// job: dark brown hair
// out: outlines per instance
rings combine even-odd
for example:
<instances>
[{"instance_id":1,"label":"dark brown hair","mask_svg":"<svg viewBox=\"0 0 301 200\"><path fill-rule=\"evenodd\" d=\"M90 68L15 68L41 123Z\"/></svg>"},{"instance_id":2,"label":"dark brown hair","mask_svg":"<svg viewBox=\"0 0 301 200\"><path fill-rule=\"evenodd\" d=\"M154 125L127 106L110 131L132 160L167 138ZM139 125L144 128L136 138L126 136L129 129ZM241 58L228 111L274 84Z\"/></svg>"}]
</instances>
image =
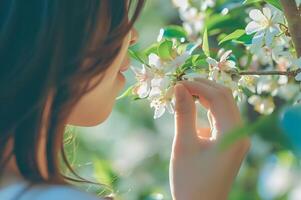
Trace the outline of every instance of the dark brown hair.
<instances>
[{"instance_id":1,"label":"dark brown hair","mask_svg":"<svg viewBox=\"0 0 301 200\"><path fill-rule=\"evenodd\" d=\"M89 85L89 80L105 71L116 57L126 35L130 31L144 4L143 0L139 0L135 3L130 0L10 0L1 0L0 5L0 173L3 172L7 160L14 154L19 171L25 179L32 183L65 183L66 177L60 173L59 160L59 153L67 166L72 170L63 152L63 134L67 118L72 108L81 96L93 88L97 83L93 86ZM45 154L48 177L43 177L37 162L38 147L42 134L46 139ZM11 153L7 156L3 155L9 141L13 143ZM128 18L130 7L134 10L132 16ZM82 65L88 59L90 65Z\"/></svg>"}]
</instances>

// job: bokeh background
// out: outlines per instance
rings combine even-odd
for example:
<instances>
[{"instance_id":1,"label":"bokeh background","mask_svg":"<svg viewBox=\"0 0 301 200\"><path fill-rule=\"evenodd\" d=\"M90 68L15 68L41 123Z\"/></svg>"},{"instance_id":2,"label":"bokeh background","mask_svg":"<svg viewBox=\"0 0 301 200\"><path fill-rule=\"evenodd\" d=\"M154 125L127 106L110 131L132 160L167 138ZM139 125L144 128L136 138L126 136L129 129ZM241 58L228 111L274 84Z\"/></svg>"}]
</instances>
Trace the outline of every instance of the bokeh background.
<instances>
[{"instance_id":1,"label":"bokeh background","mask_svg":"<svg viewBox=\"0 0 301 200\"><path fill-rule=\"evenodd\" d=\"M68 127L66 131L66 151L70 161L76 172L86 179L103 183L111 187L113 191L93 184L79 184L79 186L88 191L100 195L114 193L116 199L129 200L171 200L169 187L168 174L169 161L174 129L173 115L166 114L158 120L153 120L153 112L147 101L131 101L128 97L118 101L109 119L101 125L92 128ZM278 147L266 139L274 137L272 132L269 137L252 136L252 147L240 171L230 195L230 200L255 200L259 199L270 200L280 200L285 199L296 200L301 199L301 172L298 158L288 149ZM156 40L161 27L170 24L181 24L177 10L172 4L170 0L152 0L147 2L142 15L136 25L141 38L135 48L144 48ZM135 82L132 72L128 71L126 75L128 79L127 87Z\"/></svg>"}]
</instances>

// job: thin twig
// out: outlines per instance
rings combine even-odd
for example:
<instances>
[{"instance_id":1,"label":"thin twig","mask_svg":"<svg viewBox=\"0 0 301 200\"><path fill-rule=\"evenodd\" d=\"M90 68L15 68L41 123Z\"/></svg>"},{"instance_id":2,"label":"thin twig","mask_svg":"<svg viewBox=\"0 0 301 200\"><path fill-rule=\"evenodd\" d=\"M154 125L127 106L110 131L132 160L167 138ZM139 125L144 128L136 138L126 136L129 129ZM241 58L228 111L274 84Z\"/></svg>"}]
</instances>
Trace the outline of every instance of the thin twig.
<instances>
[{"instance_id":1,"label":"thin twig","mask_svg":"<svg viewBox=\"0 0 301 200\"><path fill-rule=\"evenodd\" d=\"M291 77L295 77L298 73L301 73L301 68L299 68L299 69L291 71L246 71L238 72L239 75L282 75Z\"/></svg>"}]
</instances>

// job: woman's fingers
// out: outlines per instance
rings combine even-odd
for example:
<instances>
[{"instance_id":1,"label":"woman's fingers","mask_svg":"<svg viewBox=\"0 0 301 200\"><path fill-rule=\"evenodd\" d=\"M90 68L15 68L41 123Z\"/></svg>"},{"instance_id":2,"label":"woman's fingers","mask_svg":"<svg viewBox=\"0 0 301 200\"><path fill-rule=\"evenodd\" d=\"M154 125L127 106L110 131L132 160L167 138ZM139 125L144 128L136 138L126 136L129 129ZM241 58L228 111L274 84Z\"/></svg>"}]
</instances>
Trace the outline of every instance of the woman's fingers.
<instances>
[{"instance_id":1,"label":"woman's fingers","mask_svg":"<svg viewBox=\"0 0 301 200\"><path fill-rule=\"evenodd\" d=\"M223 91L224 93L224 95L228 100L234 102L231 104L233 107L233 109L237 109L238 111L238 108L237 107L234 99L233 96L231 89L215 82L207 79L201 78L195 78L194 80L198 82L204 83L209 85L217 89L218 90Z\"/></svg>"},{"instance_id":2,"label":"woman's fingers","mask_svg":"<svg viewBox=\"0 0 301 200\"><path fill-rule=\"evenodd\" d=\"M238 124L240 121L239 113L234 100L229 100L229 96L232 95L229 90L230 89L217 88L210 83L202 82L180 81L189 91L193 95L201 97L207 102L209 103L209 108L213 116L215 121L216 131L219 133L223 133L228 131Z\"/></svg>"},{"instance_id":3,"label":"woman's fingers","mask_svg":"<svg viewBox=\"0 0 301 200\"><path fill-rule=\"evenodd\" d=\"M185 87L181 84L177 84L175 87L175 96L176 100L175 109L175 120L176 140L179 142L184 142L189 145L193 143L197 143L196 138L197 138L196 129L196 108L194 100L192 96Z\"/></svg>"}]
</instances>

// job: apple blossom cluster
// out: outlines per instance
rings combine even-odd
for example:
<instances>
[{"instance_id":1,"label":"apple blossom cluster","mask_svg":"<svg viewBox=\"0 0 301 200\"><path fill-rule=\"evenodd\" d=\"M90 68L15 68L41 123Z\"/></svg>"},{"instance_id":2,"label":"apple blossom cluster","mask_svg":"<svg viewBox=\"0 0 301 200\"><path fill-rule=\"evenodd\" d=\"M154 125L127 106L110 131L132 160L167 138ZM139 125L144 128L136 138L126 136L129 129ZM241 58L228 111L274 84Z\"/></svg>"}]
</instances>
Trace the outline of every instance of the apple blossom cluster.
<instances>
[{"instance_id":1,"label":"apple blossom cluster","mask_svg":"<svg viewBox=\"0 0 301 200\"><path fill-rule=\"evenodd\" d=\"M175 53L175 56L168 60L161 59L158 55L154 53L150 53L148 57L148 63L142 64L142 68L138 69L134 67L131 67L137 79L137 84L133 87L132 92L142 99L147 97L151 103L151 107L155 109L154 119L158 118L162 116L166 110L173 115L174 111L174 106L173 87L175 84L171 77L175 74L177 69L184 64L187 59L191 54L191 52L198 46L195 46L190 49L190 51L186 51L180 54Z\"/></svg>"},{"instance_id":2,"label":"apple blossom cluster","mask_svg":"<svg viewBox=\"0 0 301 200\"><path fill-rule=\"evenodd\" d=\"M215 6L216 2L216 0L200 0L195 3L195 6L192 6L190 1L188 0L172 0L174 5L178 8L180 17L183 22L183 27L187 33L189 38L191 41L196 40L199 38L199 33L204 29L205 25L205 18L206 16L204 12L205 11L209 8L211 8Z\"/></svg>"},{"instance_id":3,"label":"apple blossom cluster","mask_svg":"<svg viewBox=\"0 0 301 200\"><path fill-rule=\"evenodd\" d=\"M217 38L207 30L206 23L209 15L207 11L215 8L216 4L215 0L200 0L191 2L187 0L173 0L174 5L178 8L180 17L183 22L182 27L173 25L161 30L157 42L142 53L131 52L133 58L141 62L143 67L132 67L138 82L132 87L131 92L140 99L149 99L151 107L155 110L154 118L159 118L167 111L174 114L174 99L173 88L177 81L184 80L192 80L199 77L206 78L229 87L233 92L233 96L239 101L244 101L253 106L256 111L262 114L271 114L276 107L275 98L297 101L300 97L301 65L301 58L297 57L288 29L288 25L283 13L280 9L267 4L263 7L248 7L244 26L230 34L223 36L219 41L219 45L226 43L234 45L226 45L222 47L210 48L208 43ZM223 8L221 13L214 18L226 16L232 10L228 8ZM297 73L286 73L293 71ZM301 2L296 0L297 4ZM242 55L237 49L243 53Z\"/></svg>"},{"instance_id":4,"label":"apple blossom cluster","mask_svg":"<svg viewBox=\"0 0 301 200\"><path fill-rule=\"evenodd\" d=\"M284 15L280 10L271 6L266 6L261 9L254 9L250 10L249 15L250 20L245 29L247 35L253 35L251 44L247 46L253 56L252 59L253 70L260 70L264 67L268 70L277 70L284 71L293 70L297 68L301 68L301 58L297 58L293 49L292 41L289 35ZM287 100L292 98L300 93L300 86L294 82L290 81L287 76L279 76L277 77L260 77L258 80L256 93L249 97L248 102L253 105L256 111L263 114L269 114L273 112L275 108L274 97L277 96ZM301 72L295 75L295 81L301 81ZM286 90L288 92L282 92Z\"/></svg>"}]
</instances>

